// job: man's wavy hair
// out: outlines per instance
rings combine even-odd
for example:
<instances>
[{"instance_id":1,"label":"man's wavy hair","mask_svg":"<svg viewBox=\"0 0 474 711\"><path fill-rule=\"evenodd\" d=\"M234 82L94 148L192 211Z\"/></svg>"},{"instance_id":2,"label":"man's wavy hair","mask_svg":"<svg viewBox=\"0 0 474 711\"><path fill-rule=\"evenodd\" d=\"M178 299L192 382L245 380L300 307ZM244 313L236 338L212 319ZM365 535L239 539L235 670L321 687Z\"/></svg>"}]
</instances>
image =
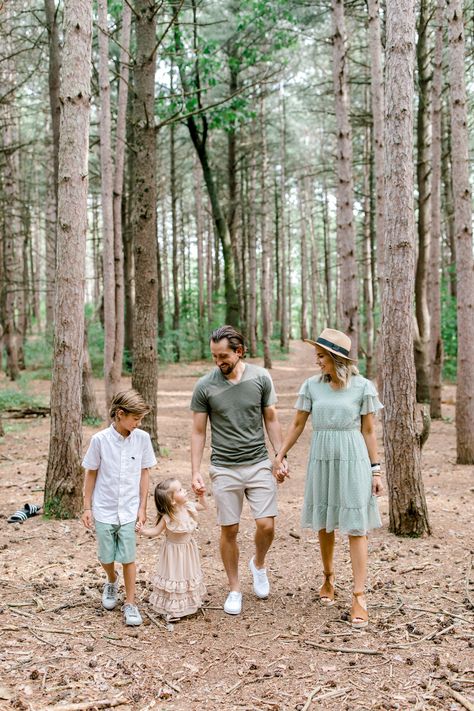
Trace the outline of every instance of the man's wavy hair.
<instances>
[{"instance_id":1,"label":"man's wavy hair","mask_svg":"<svg viewBox=\"0 0 474 711\"><path fill-rule=\"evenodd\" d=\"M224 325L212 331L210 339L213 343L217 343L224 339L228 340L230 348L235 352L239 346L242 347L242 354L241 358L246 358L247 349L243 335L231 325Z\"/></svg>"}]
</instances>

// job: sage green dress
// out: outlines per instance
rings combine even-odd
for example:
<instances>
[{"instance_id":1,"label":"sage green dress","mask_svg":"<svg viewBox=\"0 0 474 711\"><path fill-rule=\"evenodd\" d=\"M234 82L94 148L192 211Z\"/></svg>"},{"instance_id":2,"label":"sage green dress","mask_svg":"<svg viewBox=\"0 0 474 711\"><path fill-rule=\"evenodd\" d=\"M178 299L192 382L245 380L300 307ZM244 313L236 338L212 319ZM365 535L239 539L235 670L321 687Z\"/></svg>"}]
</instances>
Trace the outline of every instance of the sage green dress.
<instances>
[{"instance_id":1,"label":"sage green dress","mask_svg":"<svg viewBox=\"0 0 474 711\"><path fill-rule=\"evenodd\" d=\"M335 391L328 382L324 382L318 374L306 380L300 389L295 409L311 413L313 431L308 463L302 515L302 527L317 530L325 529L328 533L338 528L341 533L351 535L365 535L368 531L382 526L376 498L372 493L372 474L367 448L361 430L361 415L375 413L383 407L378 399L376 390L372 382L359 375L352 376L347 388Z\"/></svg>"}]
</instances>

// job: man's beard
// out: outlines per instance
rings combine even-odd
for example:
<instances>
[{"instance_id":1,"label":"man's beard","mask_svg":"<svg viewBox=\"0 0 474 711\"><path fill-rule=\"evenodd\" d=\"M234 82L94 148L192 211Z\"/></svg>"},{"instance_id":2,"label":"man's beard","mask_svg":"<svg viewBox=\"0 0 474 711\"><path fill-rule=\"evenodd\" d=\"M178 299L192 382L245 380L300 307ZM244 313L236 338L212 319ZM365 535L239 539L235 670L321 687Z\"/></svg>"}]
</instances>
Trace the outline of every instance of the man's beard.
<instances>
[{"instance_id":1,"label":"man's beard","mask_svg":"<svg viewBox=\"0 0 474 711\"><path fill-rule=\"evenodd\" d=\"M223 375L229 375L232 373L239 361L237 361L233 364L224 364L221 366L219 366L220 370Z\"/></svg>"}]
</instances>

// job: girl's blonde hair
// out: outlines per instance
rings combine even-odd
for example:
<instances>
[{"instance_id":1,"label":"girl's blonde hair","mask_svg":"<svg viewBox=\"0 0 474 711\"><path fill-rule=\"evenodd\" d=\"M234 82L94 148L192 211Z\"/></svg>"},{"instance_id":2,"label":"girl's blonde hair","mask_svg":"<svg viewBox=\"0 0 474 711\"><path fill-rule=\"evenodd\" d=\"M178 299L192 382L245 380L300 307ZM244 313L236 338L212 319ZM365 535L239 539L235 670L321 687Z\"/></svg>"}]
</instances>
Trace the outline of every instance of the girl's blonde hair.
<instances>
[{"instance_id":1,"label":"girl's blonde hair","mask_svg":"<svg viewBox=\"0 0 474 711\"><path fill-rule=\"evenodd\" d=\"M352 376L359 374L358 368L350 361L330 352L325 349L326 354L330 356L334 363L337 379L342 382L344 388L347 387ZM331 376L327 374L322 374L322 382L331 382Z\"/></svg>"},{"instance_id":2,"label":"girl's blonde hair","mask_svg":"<svg viewBox=\"0 0 474 711\"><path fill-rule=\"evenodd\" d=\"M111 419L115 419L117 414L118 410L123 410L126 414L141 415L147 415L150 411L150 407L145 402L140 394L135 389L128 389L130 390L120 392L115 395L110 407L109 414Z\"/></svg>"},{"instance_id":3,"label":"girl's blonde hair","mask_svg":"<svg viewBox=\"0 0 474 711\"><path fill-rule=\"evenodd\" d=\"M157 525L165 514L172 518L174 517L176 505L173 500L173 493L171 489L172 484L178 481L176 478L167 478L156 485L154 492L154 497L156 509L158 514L156 523Z\"/></svg>"}]
</instances>

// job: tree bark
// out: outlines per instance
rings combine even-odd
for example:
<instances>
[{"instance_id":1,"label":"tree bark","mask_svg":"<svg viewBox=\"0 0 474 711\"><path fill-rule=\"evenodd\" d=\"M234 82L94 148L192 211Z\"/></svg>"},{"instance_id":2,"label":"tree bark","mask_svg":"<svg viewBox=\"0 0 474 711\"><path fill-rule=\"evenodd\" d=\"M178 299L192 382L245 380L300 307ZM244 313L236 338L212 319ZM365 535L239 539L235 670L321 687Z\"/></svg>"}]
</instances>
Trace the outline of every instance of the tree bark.
<instances>
[{"instance_id":1,"label":"tree bark","mask_svg":"<svg viewBox=\"0 0 474 711\"><path fill-rule=\"evenodd\" d=\"M308 255L307 242L306 215L304 191L301 178L298 184L298 192L300 223L300 283L301 303L300 326L300 338L303 340L308 338Z\"/></svg>"},{"instance_id":2,"label":"tree bark","mask_svg":"<svg viewBox=\"0 0 474 711\"><path fill-rule=\"evenodd\" d=\"M64 42L61 87L61 115L58 194L58 253L55 310L55 331L53 369L51 389L51 435L45 486L45 510L56 517L76 516L81 509L82 499L82 471L81 466L82 438L81 376L82 370L84 327L84 282L87 223L88 173L87 167L90 106L91 45L92 35L92 5L86 0L66 0L64 7Z\"/></svg>"},{"instance_id":3,"label":"tree bark","mask_svg":"<svg viewBox=\"0 0 474 711\"><path fill-rule=\"evenodd\" d=\"M337 134L337 237L341 284L340 302L342 319L341 328L352 340L351 357L357 357L358 349L358 309L355 228L353 212L354 193L352 171L352 134L350 122L350 104L348 82L346 35L343 0L332 0L333 75Z\"/></svg>"},{"instance_id":4,"label":"tree bark","mask_svg":"<svg viewBox=\"0 0 474 711\"><path fill-rule=\"evenodd\" d=\"M111 141L111 112L110 85L108 73L108 33L107 0L98 0L99 81L100 115L99 125L100 139L101 195L102 235L103 294L104 314L104 374L106 407L108 411L114 395L119 391L121 369L114 360L116 324L115 275L114 227L113 208L113 167Z\"/></svg>"},{"instance_id":5,"label":"tree bark","mask_svg":"<svg viewBox=\"0 0 474 711\"><path fill-rule=\"evenodd\" d=\"M270 277L271 252L270 247L270 239L268 233L268 211L267 178L268 165L267 144L265 125L265 113L264 96L260 97L260 121L261 143L261 163L260 186L261 208L261 223L260 227L261 245L261 300L262 322L262 335L263 347L264 367L269 369L272 367L271 350L271 300Z\"/></svg>"},{"instance_id":6,"label":"tree bark","mask_svg":"<svg viewBox=\"0 0 474 711\"><path fill-rule=\"evenodd\" d=\"M442 386L443 345L441 335L441 289L440 278L441 256L441 185L442 119L443 49L443 34L444 0L438 0L436 10L435 45L433 63L432 96L431 185L431 237L428 294L431 326L430 355L431 386L430 393L430 413L432 418L441 418L442 414L441 400Z\"/></svg>"},{"instance_id":7,"label":"tree bark","mask_svg":"<svg viewBox=\"0 0 474 711\"><path fill-rule=\"evenodd\" d=\"M180 339L179 335L180 321L180 307L179 274L180 262L178 250L178 227L177 204L178 197L176 179L176 149L175 134L176 128L174 122L170 126L170 185L172 228L172 273L173 295L173 316L172 321L174 358L177 363L180 359Z\"/></svg>"},{"instance_id":8,"label":"tree bark","mask_svg":"<svg viewBox=\"0 0 474 711\"><path fill-rule=\"evenodd\" d=\"M83 353L82 376L82 387L81 391L82 413L82 419L100 419L95 393L92 369L88 346L88 329L86 323L84 329Z\"/></svg>"},{"instance_id":9,"label":"tree bark","mask_svg":"<svg viewBox=\"0 0 474 711\"><path fill-rule=\"evenodd\" d=\"M449 71L451 115L452 171L456 249L457 299L457 384L456 407L457 458L458 464L474 464L474 459L474 295L474 262L472 248L472 214L471 191L469 176L469 143L467 105L465 82L465 50L462 0L446 0L449 43Z\"/></svg>"},{"instance_id":10,"label":"tree bark","mask_svg":"<svg viewBox=\"0 0 474 711\"><path fill-rule=\"evenodd\" d=\"M364 225L362 254L363 284L365 327L365 345L366 377L371 380L375 377L374 356L375 329L374 318L374 300L372 272L371 208L370 191L370 174L371 166L370 155L371 151L370 146L371 133L368 127L366 130L365 151L364 170L364 198L363 202L364 216Z\"/></svg>"},{"instance_id":11,"label":"tree bark","mask_svg":"<svg viewBox=\"0 0 474 711\"><path fill-rule=\"evenodd\" d=\"M248 208L250 213L249 220L248 253L249 251L249 312L248 321L249 343L249 352L251 357L256 357L257 353L257 219L255 207L256 199L257 168L255 156L256 155L252 154L250 168L249 193Z\"/></svg>"},{"instance_id":12,"label":"tree bark","mask_svg":"<svg viewBox=\"0 0 474 711\"><path fill-rule=\"evenodd\" d=\"M286 234L286 222L285 218L286 198L286 116L284 96L282 92L280 103L280 154L279 158L280 162L280 198L281 208L280 212L279 249L280 273L280 289L281 311L280 334L280 346L283 351L288 351L289 347L289 319L287 258L288 250Z\"/></svg>"},{"instance_id":13,"label":"tree bark","mask_svg":"<svg viewBox=\"0 0 474 711\"><path fill-rule=\"evenodd\" d=\"M380 19L380 5L379 0L368 0L368 16L369 38L371 83L371 108L373 125L372 133L375 179L375 227L377 246L377 268L379 293L381 297L382 290L384 267L384 138L384 92L382 51Z\"/></svg>"},{"instance_id":14,"label":"tree bark","mask_svg":"<svg viewBox=\"0 0 474 711\"><path fill-rule=\"evenodd\" d=\"M414 0L391 0L387 7L386 108L385 137L386 192L385 219L385 263L382 320L384 429L384 440L389 498L390 531L398 535L418 536L430 532L421 471L420 433L417 428L416 389L412 331L413 325L412 303L414 286L415 254L412 147L413 143L413 80L415 23Z\"/></svg>"},{"instance_id":15,"label":"tree bark","mask_svg":"<svg viewBox=\"0 0 474 711\"><path fill-rule=\"evenodd\" d=\"M428 305L427 284L429 257L431 205L431 190L430 179L431 175L429 138L430 134L430 76L428 38L428 0L420 0L416 55L418 74L417 150L418 223L418 252L415 283L415 312L416 316L414 345L417 388L417 402L422 403L430 403L430 319Z\"/></svg>"},{"instance_id":16,"label":"tree bark","mask_svg":"<svg viewBox=\"0 0 474 711\"><path fill-rule=\"evenodd\" d=\"M156 58L156 23L157 5L154 0L136 0L134 7L136 22L136 58L134 84L134 131L136 152L135 167L135 180L132 213L135 277L135 290L132 385L142 396L152 409L143 421L143 427L150 435L154 449L158 453L157 405L158 368L157 357L157 264L156 249L157 241L156 218L156 146L154 112Z\"/></svg>"},{"instance_id":17,"label":"tree bark","mask_svg":"<svg viewBox=\"0 0 474 711\"><path fill-rule=\"evenodd\" d=\"M115 304L115 322L113 364L113 375L114 383L119 383L121 379L125 339L125 287L124 258L122 225L124 221L124 208L123 193L125 169L126 129L126 120L128 100L131 20L131 5L125 1L122 12L122 27L120 43L119 71L115 153L115 164L113 180L113 222L114 244Z\"/></svg>"},{"instance_id":18,"label":"tree bark","mask_svg":"<svg viewBox=\"0 0 474 711\"><path fill-rule=\"evenodd\" d=\"M57 218L58 180L59 148L60 114L59 94L61 54L57 17L58 9L55 5L55 0L44 0L48 38L49 65L48 72L49 98L53 144L52 148L53 164L53 185L48 187L48 208L46 234L46 323L48 328L52 330L54 323L54 312L56 257Z\"/></svg>"}]
</instances>

